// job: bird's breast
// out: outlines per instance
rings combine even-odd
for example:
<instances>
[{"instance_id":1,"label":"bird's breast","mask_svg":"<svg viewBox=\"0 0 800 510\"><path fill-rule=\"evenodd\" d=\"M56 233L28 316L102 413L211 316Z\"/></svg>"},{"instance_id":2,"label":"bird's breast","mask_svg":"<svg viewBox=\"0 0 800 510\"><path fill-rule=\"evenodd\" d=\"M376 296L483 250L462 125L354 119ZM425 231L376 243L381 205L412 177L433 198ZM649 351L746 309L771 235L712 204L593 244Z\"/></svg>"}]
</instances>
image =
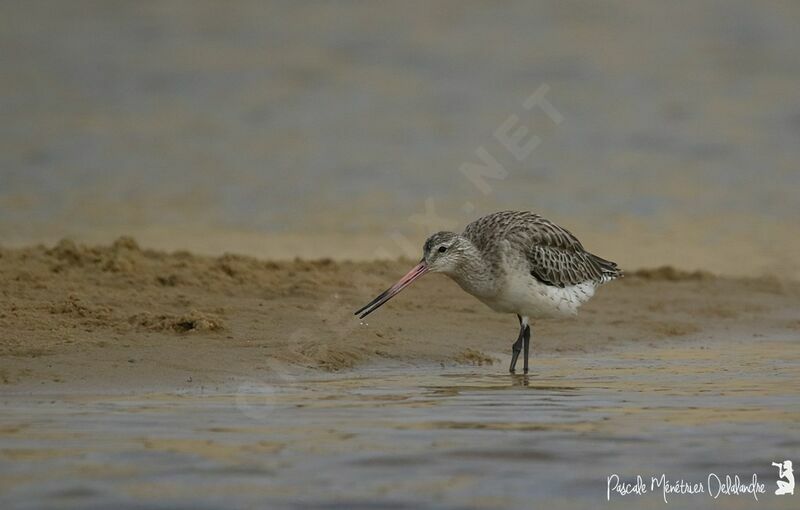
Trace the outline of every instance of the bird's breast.
<instances>
[{"instance_id":1,"label":"bird's breast","mask_svg":"<svg viewBox=\"0 0 800 510\"><path fill-rule=\"evenodd\" d=\"M473 275L466 277L462 274L448 274L463 290L483 301L487 299L491 299L495 297L499 291L497 279L487 277L484 275Z\"/></svg>"}]
</instances>

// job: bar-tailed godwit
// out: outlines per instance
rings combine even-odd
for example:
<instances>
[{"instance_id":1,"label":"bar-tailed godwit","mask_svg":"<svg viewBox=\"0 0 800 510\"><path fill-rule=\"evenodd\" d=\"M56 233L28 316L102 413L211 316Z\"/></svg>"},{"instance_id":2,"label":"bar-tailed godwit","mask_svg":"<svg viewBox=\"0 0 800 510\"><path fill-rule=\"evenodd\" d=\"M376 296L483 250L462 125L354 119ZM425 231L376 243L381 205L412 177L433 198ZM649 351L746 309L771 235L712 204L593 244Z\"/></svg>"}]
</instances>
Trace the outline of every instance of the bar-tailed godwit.
<instances>
[{"instance_id":1,"label":"bar-tailed godwit","mask_svg":"<svg viewBox=\"0 0 800 510\"><path fill-rule=\"evenodd\" d=\"M579 240L567 230L531 212L503 211L484 216L469 224L461 234L450 232L439 232L430 236L424 244L422 260L395 284L355 313L363 319L428 271L443 273L454 280L465 290L497 312L517 314L520 325L519 336L512 346L512 356L509 371L514 374L519 353L524 350L524 372L528 373L529 349L531 330L529 321L542 318L575 315L580 307L593 296L597 287L623 275L615 263L599 257L585 250Z\"/></svg>"}]
</instances>

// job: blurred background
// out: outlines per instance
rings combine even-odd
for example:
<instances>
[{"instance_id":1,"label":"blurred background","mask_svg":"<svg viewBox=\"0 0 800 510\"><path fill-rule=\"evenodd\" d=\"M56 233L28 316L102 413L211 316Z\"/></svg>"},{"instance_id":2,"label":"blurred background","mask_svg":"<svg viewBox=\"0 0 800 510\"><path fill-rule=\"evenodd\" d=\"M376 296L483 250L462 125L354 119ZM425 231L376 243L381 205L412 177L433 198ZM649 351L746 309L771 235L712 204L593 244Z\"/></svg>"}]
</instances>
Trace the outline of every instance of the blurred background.
<instances>
[{"instance_id":1,"label":"blurred background","mask_svg":"<svg viewBox=\"0 0 800 510\"><path fill-rule=\"evenodd\" d=\"M665 264L735 274L800 274L800 203L800 2L711 1L637 2L544 1L450 2L74 1L0 2L0 245L13 246L71 238L84 242L106 242L125 233L146 246L209 253L236 252L265 257L355 258L416 256L426 234L440 228L458 229L482 213L505 209L531 209L573 230L590 249L629 268ZM518 161L493 135L511 114L541 141L530 155ZM459 169L466 163L478 163L481 146L507 170L506 179L488 179L489 193L479 190ZM557 125L540 108L525 109L522 102L545 84L547 99L563 118Z\"/></svg>"}]
</instances>

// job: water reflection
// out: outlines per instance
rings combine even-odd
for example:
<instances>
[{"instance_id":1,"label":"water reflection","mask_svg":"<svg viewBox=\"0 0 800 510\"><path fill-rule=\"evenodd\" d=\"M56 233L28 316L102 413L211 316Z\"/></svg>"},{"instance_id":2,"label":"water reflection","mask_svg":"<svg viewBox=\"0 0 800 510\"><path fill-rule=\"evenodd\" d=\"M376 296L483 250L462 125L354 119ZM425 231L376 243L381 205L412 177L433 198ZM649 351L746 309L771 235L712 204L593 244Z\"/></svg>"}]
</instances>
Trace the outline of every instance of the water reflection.
<instances>
[{"instance_id":1,"label":"water reflection","mask_svg":"<svg viewBox=\"0 0 800 510\"><path fill-rule=\"evenodd\" d=\"M748 474L770 472L763 459L784 458L788 447L800 443L800 400L781 383L800 378L796 364L777 364L773 356L796 360L800 347L788 341L755 355L749 343L728 342L719 356L701 364L689 363L692 347L651 348L635 356L611 352L593 356L540 356L533 374L498 374L498 367L365 370L347 375L281 383L279 390L250 384L244 409L241 396L229 393L114 396L66 395L39 397L5 395L0 423L0 459L8 481L1 482L3 507L49 507L68 500L82 506L138 506L169 502L179 506L307 506L335 502L383 502L418 507L434 499L452 507L507 508L549 504L557 500L579 508L602 502L608 473L665 472L670 476L702 479L708 472ZM746 357L735 378L708 376ZM714 501L715 507L736 506L736 499Z\"/></svg>"}]
</instances>

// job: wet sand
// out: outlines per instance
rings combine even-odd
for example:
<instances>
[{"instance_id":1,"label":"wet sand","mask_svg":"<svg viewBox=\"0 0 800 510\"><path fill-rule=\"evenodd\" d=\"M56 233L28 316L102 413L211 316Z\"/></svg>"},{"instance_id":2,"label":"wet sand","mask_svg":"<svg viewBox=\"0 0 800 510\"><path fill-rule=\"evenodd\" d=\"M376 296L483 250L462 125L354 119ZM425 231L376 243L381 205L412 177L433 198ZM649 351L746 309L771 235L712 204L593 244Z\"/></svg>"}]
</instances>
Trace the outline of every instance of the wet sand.
<instances>
[{"instance_id":1,"label":"wet sand","mask_svg":"<svg viewBox=\"0 0 800 510\"><path fill-rule=\"evenodd\" d=\"M800 284L771 278L729 278L665 268L629 271L628 277L603 287L576 319L535 324L532 372L527 377L506 374L517 319L493 313L441 275L428 275L362 324L350 313L408 269L412 262L265 261L241 256L208 257L143 249L128 237L108 246L83 246L66 240L54 246L0 250L0 506L7 508L451 508L584 507L605 504L607 475L705 479L711 473L761 477L769 493L760 495L759 508L790 508L789 502L771 495L775 477L769 462L790 455L800 444L800 401L795 388L800 375ZM747 497L671 495L669 507L750 508L755 502ZM662 507L661 495L613 498L612 507Z\"/></svg>"},{"instance_id":2,"label":"wet sand","mask_svg":"<svg viewBox=\"0 0 800 510\"><path fill-rule=\"evenodd\" d=\"M795 386L800 377L800 348L796 337L755 341L728 334L710 342L664 342L651 346L640 343L594 353L540 353L529 376L503 374L497 367L395 368L384 367L310 378L276 377L242 378L226 392L193 387L178 392L108 395L100 387L89 393L24 394L4 391L0 419L0 500L5 508L383 508L387 509L454 508L664 508L662 490L639 496L615 496L607 503L607 477L616 474L628 480L665 474L669 480L706 481L709 474L739 476L748 483L756 473L767 492L754 497L703 494L666 496L672 508L793 508L791 499L773 496L775 475L769 463L795 452L800 444L800 407Z\"/></svg>"},{"instance_id":3,"label":"wet sand","mask_svg":"<svg viewBox=\"0 0 800 510\"><path fill-rule=\"evenodd\" d=\"M133 239L123 237L110 246L83 246L67 240L51 247L0 250L0 377L5 390L58 392L65 389L132 391L225 387L243 377L260 379L276 372L300 375L319 369L333 371L379 363L409 366L495 364L495 372L503 373L517 329L515 316L495 314L442 275L428 275L362 323L351 313L402 275L413 262L266 261L241 256L203 257L184 252L167 253L140 248ZM800 336L800 284L771 278L722 278L703 272L688 273L666 269L630 271L628 277L603 287L576 319L536 322L533 339L534 356L557 352L592 354L613 347L658 346L665 342L702 342L731 336L757 343L767 339Z\"/></svg>"}]
</instances>

